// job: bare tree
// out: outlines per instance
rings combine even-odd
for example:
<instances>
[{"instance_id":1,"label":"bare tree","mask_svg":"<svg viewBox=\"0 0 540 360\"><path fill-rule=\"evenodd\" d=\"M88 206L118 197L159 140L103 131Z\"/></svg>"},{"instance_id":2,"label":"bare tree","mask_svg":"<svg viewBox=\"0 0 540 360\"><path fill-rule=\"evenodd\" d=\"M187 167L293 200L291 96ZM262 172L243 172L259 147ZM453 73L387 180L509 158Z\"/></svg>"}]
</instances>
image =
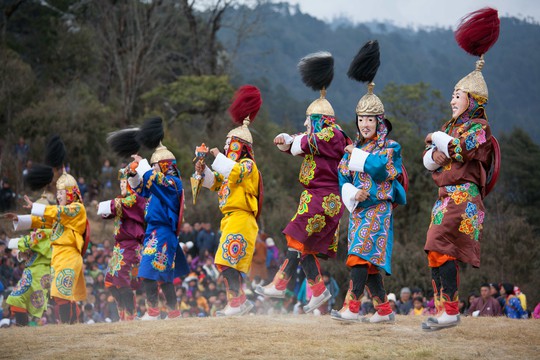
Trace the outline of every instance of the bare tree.
<instances>
[{"instance_id":1,"label":"bare tree","mask_svg":"<svg viewBox=\"0 0 540 360\"><path fill-rule=\"evenodd\" d=\"M131 1L95 0L88 4L93 16L90 21L97 33L107 72L107 81L112 81L117 78L121 98L122 116L121 125L127 124L132 118L135 102L143 86L159 69L165 57L165 52L158 48L159 39L168 32L175 9L174 4L170 1L161 0L147 1ZM112 83L105 86L110 87Z\"/></svg>"}]
</instances>

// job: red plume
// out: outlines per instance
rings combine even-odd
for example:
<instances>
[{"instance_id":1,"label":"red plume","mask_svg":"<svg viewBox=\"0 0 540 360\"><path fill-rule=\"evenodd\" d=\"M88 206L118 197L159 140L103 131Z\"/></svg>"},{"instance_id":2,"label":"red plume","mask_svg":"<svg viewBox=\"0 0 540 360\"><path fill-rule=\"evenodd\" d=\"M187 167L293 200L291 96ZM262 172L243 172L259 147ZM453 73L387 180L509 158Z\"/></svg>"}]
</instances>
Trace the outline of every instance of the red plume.
<instances>
[{"instance_id":1,"label":"red plume","mask_svg":"<svg viewBox=\"0 0 540 360\"><path fill-rule=\"evenodd\" d=\"M260 92L257 87L250 85L244 85L238 89L234 95L232 103L228 110L233 122L242 125L245 118L249 116L251 122L253 122L262 104L262 100Z\"/></svg>"},{"instance_id":2,"label":"red plume","mask_svg":"<svg viewBox=\"0 0 540 360\"><path fill-rule=\"evenodd\" d=\"M495 43L499 37L500 23L497 10L487 7L471 13L462 18L460 23L455 33L455 38L459 46L471 55L480 56L486 53Z\"/></svg>"}]
</instances>

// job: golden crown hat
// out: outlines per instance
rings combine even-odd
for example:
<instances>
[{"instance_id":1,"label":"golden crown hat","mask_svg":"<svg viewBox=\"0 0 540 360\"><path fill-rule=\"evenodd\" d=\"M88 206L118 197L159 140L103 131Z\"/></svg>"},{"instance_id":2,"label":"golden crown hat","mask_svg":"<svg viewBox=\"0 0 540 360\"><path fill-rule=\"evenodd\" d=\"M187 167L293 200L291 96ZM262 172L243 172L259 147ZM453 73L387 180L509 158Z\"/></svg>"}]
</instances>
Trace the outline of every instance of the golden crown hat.
<instances>
[{"instance_id":1,"label":"golden crown hat","mask_svg":"<svg viewBox=\"0 0 540 360\"><path fill-rule=\"evenodd\" d=\"M472 95L481 103L487 102L488 98L488 88L481 71L485 63L484 59L484 55L496 42L498 38L500 30L500 23L497 10L492 8L487 7L468 14L462 19L454 34L456 41L461 48L471 55L481 57L476 62L476 69L470 73L459 81L455 86L455 90L461 90Z\"/></svg>"},{"instance_id":2,"label":"golden crown hat","mask_svg":"<svg viewBox=\"0 0 540 360\"><path fill-rule=\"evenodd\" d=\"M155 150L151 157L150 162L152 164L159 163L160 161L169 160L173 160L175 161L176 159L173 153L166 148L168 147L165 146L160 142L158 147Z\"/></svg>"},{"instance_id":3,"label":"golden crown hat","mask_svg":"<svg viewBox=\"0 0 540 360\"><path fill-rule=\"evenodd\" d=\"M356 107L356 114L360 116L373 116L380 115L384 114L384 106L382 102L378 96L373 93L373 90L376 83L370 82L367 87L368 89L367 93L360 99Z\"/></svg>"},{"instance_id":4,"label":"golden crown hat","mask_svg":"<svg viewBox=\"0 0 540 360\"><path fill-rule=\"evenodd\" d=\"M243 120L243 124L231 130L227 135L227 137L235 137L247 142L247 143L251 144L253 143L253 139L250 131L248 127L249 126L251 122L249 116Z\"/></svg>"},{"instance_id":5,"label":"golden crown hat","mask_svg":"<svg viewBox=\"0 0 540 360\"><path fill-rule=\"evenodd\" d=\"M311 103L308 107L306 111L306 115L309 116L314 114L318 114L330 116L336 116L333 108L329 101L326 98L326 89L320 89L320 97Z\"/></svg>"},{"instance_id":6,"label":"golden crown hat","mask_svg":"<svg viewBox=\"0 0 540 360\"><path fill-rule=\"evenodd\" d=\"M68 191L73 189L76 188L78 189L78 185L76 179L71 175L67 173L64 168L62 175L57 179L56 186L57 190L64 190Z\"/></svg>"}]
</instances>

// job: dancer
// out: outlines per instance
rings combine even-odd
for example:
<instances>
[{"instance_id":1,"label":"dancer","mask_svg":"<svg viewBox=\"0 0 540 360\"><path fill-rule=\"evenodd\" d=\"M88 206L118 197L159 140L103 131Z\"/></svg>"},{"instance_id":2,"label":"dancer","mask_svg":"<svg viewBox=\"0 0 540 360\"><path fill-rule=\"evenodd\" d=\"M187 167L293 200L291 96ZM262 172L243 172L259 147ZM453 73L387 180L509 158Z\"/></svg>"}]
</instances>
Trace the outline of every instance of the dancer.
<instances>
[{"instance_id":1,"label":"dancer","mask_svg":"<svg viewBox=\"0 0 540 360\"><path fill-rule=\"evenodd\" d=\"M484 62L483 56L496 41L499 34L499 19L496 9L486 8L470 14L463 20L455 34L458 44L471 54L480 57L476 64L476 69L458 82L455 87L450 104L452 109L452 119L443 125L440 131L428 134L426 138L427 149L423 159L425 167L432 172L433 180L439 188L439 196L433 208L431 220L424 249L427 253L436 303L439 313L436 317L430 317L421 327L426 330L438 329L457 325L460 321L458 305L459 268L458 261L470 264L474 267L480 267L480 242L482 234L485 211L483 199L492 187L496 178L492 178L488 182L488 175L493 164L499 164L498 159L492 160L494 154L490 126L487 120L485 109L488 98L487 86L481 72Z\"/></svg>"},{"instance_id":2,"label":"dancer","mask_svg":"<svg viewBox=\"0 0 540 360\"><path fill-rule=\"evenodd\" d=\"M128 182L128 169L119 169L119 177L121 195L112 200L101 202L99 206L98 215L105 219L114 219L114 228L115 243L112 256L109 262L105 279L105 285L111 292L117 303L120 321L132 321L136 315L134 291L140 287L140 283L137 277L140 258L140 251L145 232L144 213L146 200L132 190Z\"/></svg>"},{"instance_id":3,"label":"dancer","mask_svg":"<svg viewBox=\"0 0 540 360\"><path fill-rule=\"evenodd\" d=\"M326 98L326 90L333 79L333 56L327 52L319 52L305 57L300 61L298 67L305 84L315 90L320 91L320 98L311 103L306 112L306 119L304 123L307 129L305 133L293 136L283 133L275 137L274 142L281 151L304 158L298 179L305 189L300 196L300 203L297 211L283 232L286 236L288 249L285 260L271 283L266 286L257 286L255 292L265 296L283 298L288 283L295 273L299 263L301 264L313 295L307 305L303 308L306 313L311 312L326 302L331 296L322 279L318 257L329 258L335 257L337 251L339 221L343 212L338 183L337 167L344 153L344 148L350 141L335 121L334 110Z\"/></svg>"},{"instance_id":4,"label":"dancer","mask_svg":"<svg viewBox=\"0 0 540 360\"><path fill-rule=\"evenodd\" d=\"M17 326L27 326L29 322L29 315L40 319L42 315L47 308L51 279L51 257L52 255L51 244L52 229L41 229L45 226L41 219L34 218L34 222L30 226L34 229L31 233L20 238L11 239L8 244L8 248L18 250L17 259L26 264L21 278L6 300L6 303L10 305L11 312L14 313ZM50 205L55 202L48 199L50 198L54 199L54 195L50 193L43 193L41 197L36 203L46 205ZM32 221L31 217L27 216L29 221Z\"/></svg>"},{"instance_id":5,"label":"dancer","mask_svg":"<svg viewBox=\"0 0 540 360\"><path fill-rule=\"evenodd\" d=\"M155 150L151 157L150 162L138 155L132 155L134 162L128 166L132 170L128 182L130 187L140 195L148 199L145 218L147 224L138 275L141 279L147 299L147 312L139 319L144 320L160 320L160 314L158 296L158 286L160 286L166 300L168 313L166 319L180 318L181 313L178 307L173 281L175 277L188 273L188 266L183 252L178 245L177 233L181 224L181 216L183 208L183 192L182 183L174 154L165 147L161 142L164 136L163 127L161 118L154 118L146 121L138 132L136 136L142 144Z\"/></svg>"},{"instance_id":6,"label":"dancer","mask_svg":"<svg viewBox=\"0 0 540 360\"><path fill-rule=\"evenodd\" d=\"M393 204L405 204L406 200L405 189L397 179L402 173L401 147L396 141L390 140L388 136L392 128L390 123L384 116L384 107L382 102L373 92L374 85L373 80L380 63L379 56L379 46L377 41L370 41L363 46L352 62L347 75L354 80L368 83L368 92L359 101L356 108L356 125L358 132L357 139L354 145L348 145L345 149L346 153L339 165L339 176L342 199L350 214L349 221L347 266L351 268L351 277L343 309L339 311L332 311L332 318L336 320L349 321L360 321L372 323L394 322L395 316L388 301L381 273L381 269L390 276L393 244ZM376 313L368 318L359 318L360 302L365 287L370 294Z\"/></svg>"},{"instance_id":7,"label":"dancer","mask_svg":"<svg viewBox=\"0 0 540 360\"><path fill-rule=\"evenodd\" d=\"M249 272L253 256L258 230L257 219L260 214L263 194L262 185L262 177L256 164L253 149L253 139L248 127L255 119L262 103L259 89L250 85L244 85L237 90L232 104L229 108L229 112L234 122L240 125L228 133L223 155L216 147L210 150L215 159L211 166L213 171L198 160L195 164L196 173L204 175L203 186L214 191L218 191L219 207L223 215L221 222L221 236L215 258L215 263L225 280L228 302L224 310L216 312L216 316L238 316L246 314L253 308L253 304L247 299L243 289L243 275Z\"/></svg>"}]
</instances>

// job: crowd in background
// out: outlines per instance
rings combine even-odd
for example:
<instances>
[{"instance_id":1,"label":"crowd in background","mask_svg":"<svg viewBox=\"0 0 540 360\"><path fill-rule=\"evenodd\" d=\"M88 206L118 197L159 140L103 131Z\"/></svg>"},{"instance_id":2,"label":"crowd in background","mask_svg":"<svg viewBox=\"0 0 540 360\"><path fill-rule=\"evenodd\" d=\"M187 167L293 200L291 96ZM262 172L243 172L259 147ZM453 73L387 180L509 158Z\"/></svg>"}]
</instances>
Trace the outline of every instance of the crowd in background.
<instances>
[{"instance_id":1,"label":"crowd in background","mask_svg":"<svg viewBox=\"0 0 540 360\"><path fill-rule=\"evenodd\" d=\"M213 262L213 256L218 244L220 234L212 229L210 223L184 223L179 239L190 265L190 273L183 278L178 278L174 281L179 309L184 317L201 317L214 316L217 311L223 309L227 302L225 288L221 277ZM303 306L309 301L311 295L302 270L298 268L296 281L290 283L285 299L275 299L265 298L254 293L253 289L259 284L266 284L272 280L282 260L279 250L272 238L262 233L257 240L252 267L246 282L245 292L255 305L252 312L256 314L301 314ZM105 275L114 244L109 240L105 240L101 243L91 244L84 259L87 300L81 304L81 321L85 323L110 322L119 321L118 311L112 295L105 286ZM540 318L540 304L529 314L525 295L511 284L500 284L492 283L480 285L478 293L472 293L467 297L461 295L460 312L466 316L506 316L512 318ZM403 287L398 294L390 293L388 298L396 314L407 315L431 315L437 312L432 292L415 287ZM8 296L11 289L21 277L25 265L19 264L6 245L8 240L5 232L0 232L0 290L4 299ZM340 288L330 273L323 271L323 279L332 296L329 302L317 310L314 314L323 315L342 304L337 304ZM33 324L43 325L57 323L53 305L51 303L41 319L34 319ZM146 310L144 298L140 289L136 291L136 303L138 316L144 314ZM362 301L361 314L369 314L375 312L367 291ZM10 314L4 302L2 318L9 318ZM10 324L4 320L4 324Z\"/></svg>"}]
</instances>

